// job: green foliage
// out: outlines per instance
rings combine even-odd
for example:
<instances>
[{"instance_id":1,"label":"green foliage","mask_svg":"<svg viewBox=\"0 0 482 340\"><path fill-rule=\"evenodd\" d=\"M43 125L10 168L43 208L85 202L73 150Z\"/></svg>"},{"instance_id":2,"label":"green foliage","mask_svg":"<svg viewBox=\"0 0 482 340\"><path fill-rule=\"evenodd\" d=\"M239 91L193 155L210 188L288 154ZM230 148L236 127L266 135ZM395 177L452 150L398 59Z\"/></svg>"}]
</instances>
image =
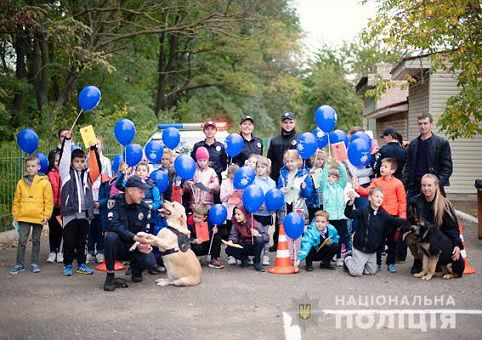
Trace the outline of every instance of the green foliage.
<instances>
[{"instance_id":1,"label":"green foliage","mask_svg":"<svg viewBox=\"0 0 482 340\"><path fill-rule=\"evenodd\" d=\"M377 0L379 7L376 18L369 23L368 29L369 37L380 39L392 51L403 51L405 55L425 53L431 54L432 70L442 69L456 74L461 92L447 101L446 108L439 121L441 129L451 138L470 137L482 132L480 125L482 118L481 110L482 104L481 89L482 85L481 69L482 59L482 12L479 0L447 0L443 1L407 0Z\"/></svg>"}]
</instances>

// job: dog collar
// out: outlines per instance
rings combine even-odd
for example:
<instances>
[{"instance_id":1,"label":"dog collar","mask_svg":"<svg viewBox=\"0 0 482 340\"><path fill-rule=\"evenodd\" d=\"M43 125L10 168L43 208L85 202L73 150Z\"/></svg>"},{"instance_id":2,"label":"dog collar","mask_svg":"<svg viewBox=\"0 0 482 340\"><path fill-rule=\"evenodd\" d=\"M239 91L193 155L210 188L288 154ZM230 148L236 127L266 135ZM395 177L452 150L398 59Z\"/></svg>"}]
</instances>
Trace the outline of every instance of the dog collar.
<instances>
[{"instance_id":1,"label":"dog collar","mask_svg":"<svg viewBox=\"0 0 482 340\"><path fill-rule=\"evenodd\" d=\"M162 256L165 256L175 253L179 252L179 249L175 248L170 248L163 252L160 252L161 257Z\"/></svg>"}]
</instances>

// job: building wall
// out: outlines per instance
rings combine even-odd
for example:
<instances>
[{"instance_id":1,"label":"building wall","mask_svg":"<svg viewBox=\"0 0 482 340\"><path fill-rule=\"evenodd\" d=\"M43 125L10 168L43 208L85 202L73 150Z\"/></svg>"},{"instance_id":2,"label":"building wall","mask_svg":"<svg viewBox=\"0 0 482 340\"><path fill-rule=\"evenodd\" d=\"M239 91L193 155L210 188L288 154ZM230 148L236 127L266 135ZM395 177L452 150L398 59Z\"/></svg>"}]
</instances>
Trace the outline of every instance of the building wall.
<instances>
[{"instance_id":1,"label":"building wall","mask_svg":"<svg viewBox=\"0 0 482 340\"><path fill-rule=\"evenodd\" d=\"M392 81L397 84L386 91L388 92L383 94L376 104L376 109L382 108L391 104L398 103L406 100L408 93L408 87L404 86L405 82L403 81Z\"/></svg>"},{"instance_id":2,"label":"building wall","mask_svg":"<svg viewBox=\"0 0 482 340\"><path fill-rule=\"evenodd\" d=\"M391 115L386 117L380 118L376 120L376 136L381 147L384 144L383 139L379 138L382 134L384 129L389 127L394 128L402 135L405 140L407 139L408 129L408 123L407 119L408 115L408 112L400 113Z\"/></svg>"},{"instance_id":3,"label":"building wall","mask_svg":"<svg viewBox=\"0 0 482 340\"><path fill-rule=\"evenodd\" d=\"M417 117L420 113L429 112L429 86L430 80L427 73L423 78L413 85L409 86L409 95L408 104L409 108L408 113L408 140L411 140L419 135L417 124Z\"/></svg>"},{"instance_id":4,"label":"building wall","mask_svg":"<svg viewBox=\"0 0 482 340\"><path fill-rule=\"evenodd\" d=\"M475 179L482 177L482 135L478 135L470 139L458 139L454 141L449 140L451 146L453 165L453 174L450 179L451 185L446 192L450 193L475 193L474 183ZM430 81L430 111L433 116L435 123L444 110L447 99L451 96L456 95L459 91L456 84L456 76L450 73L438 72L432 75ZM438 131L435 126L435 132L443 136Z\"/></svg>"}]
</instances>

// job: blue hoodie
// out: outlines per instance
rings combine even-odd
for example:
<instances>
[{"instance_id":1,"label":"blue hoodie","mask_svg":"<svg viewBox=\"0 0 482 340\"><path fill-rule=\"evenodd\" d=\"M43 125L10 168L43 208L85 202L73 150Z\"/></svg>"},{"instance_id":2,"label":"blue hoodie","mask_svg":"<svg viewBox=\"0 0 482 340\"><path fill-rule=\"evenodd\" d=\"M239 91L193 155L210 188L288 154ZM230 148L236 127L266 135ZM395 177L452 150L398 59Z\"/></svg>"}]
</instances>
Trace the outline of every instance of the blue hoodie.
<instances>
[{"instance_id":1,"label":"blue hoodie","mask_svg":"<svg viewBox=\"0 0 482 340\"><path fill-rule=\"evenodd\" d=\"M321 243L320 239L321 239L320 231L315 227L314 218L311 223L307 228L302 237L300 249L298 253L298 258L300 262L305 259L313 247L318 247ZM339 237L336 228L330 224L326 227L327 231L327 237L331 237L330 242L329 240L328 246L339 242Z\"/></svg>"},{"instance_id":2,"label":"blue hoodie","mask_svg":"<svg viewBox=\"0 0 482 340\"><path fill-rule=\"evenodd\" d=\"M300 188L300 197L305 198L310 198L312 194L314 188L312 180L310 175L309 174L309 169L305 167L304 169L302 168L298 169L297 173L296 173L295 177L301 177L305 175L307 175L304 180L306 184L306 188ZM280 175L278 179L278 183L277 187L280 188L285 187L288 182L288 174L289 172L285 165L280 170Z\"/></svg>"}]
</instances>

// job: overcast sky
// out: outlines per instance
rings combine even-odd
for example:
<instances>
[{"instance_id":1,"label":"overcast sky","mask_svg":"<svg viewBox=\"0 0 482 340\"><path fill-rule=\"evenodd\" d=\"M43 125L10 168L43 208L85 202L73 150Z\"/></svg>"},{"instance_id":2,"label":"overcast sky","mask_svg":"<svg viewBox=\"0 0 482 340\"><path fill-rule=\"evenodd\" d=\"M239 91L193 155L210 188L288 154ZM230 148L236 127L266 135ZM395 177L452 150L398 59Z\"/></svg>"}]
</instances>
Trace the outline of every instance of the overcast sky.
<instances>
[{"instance_id":1,"label":"overcast sky","mask_svg":"<svg viewBox=\"0 0 482 340\"><path fill-rule=\"evenodd\" d=\"M376 13L375 0L369 0L367 4L361 5L359 0L293 0L293 4L297 11L299 16L301 25L306 34L305 43L311 52L316 51L320 46L323 41L331 46L336 46L344 40L352 40L360 30L366 27L369 19L374 17Z\"/></svg>"}]
</instances>

